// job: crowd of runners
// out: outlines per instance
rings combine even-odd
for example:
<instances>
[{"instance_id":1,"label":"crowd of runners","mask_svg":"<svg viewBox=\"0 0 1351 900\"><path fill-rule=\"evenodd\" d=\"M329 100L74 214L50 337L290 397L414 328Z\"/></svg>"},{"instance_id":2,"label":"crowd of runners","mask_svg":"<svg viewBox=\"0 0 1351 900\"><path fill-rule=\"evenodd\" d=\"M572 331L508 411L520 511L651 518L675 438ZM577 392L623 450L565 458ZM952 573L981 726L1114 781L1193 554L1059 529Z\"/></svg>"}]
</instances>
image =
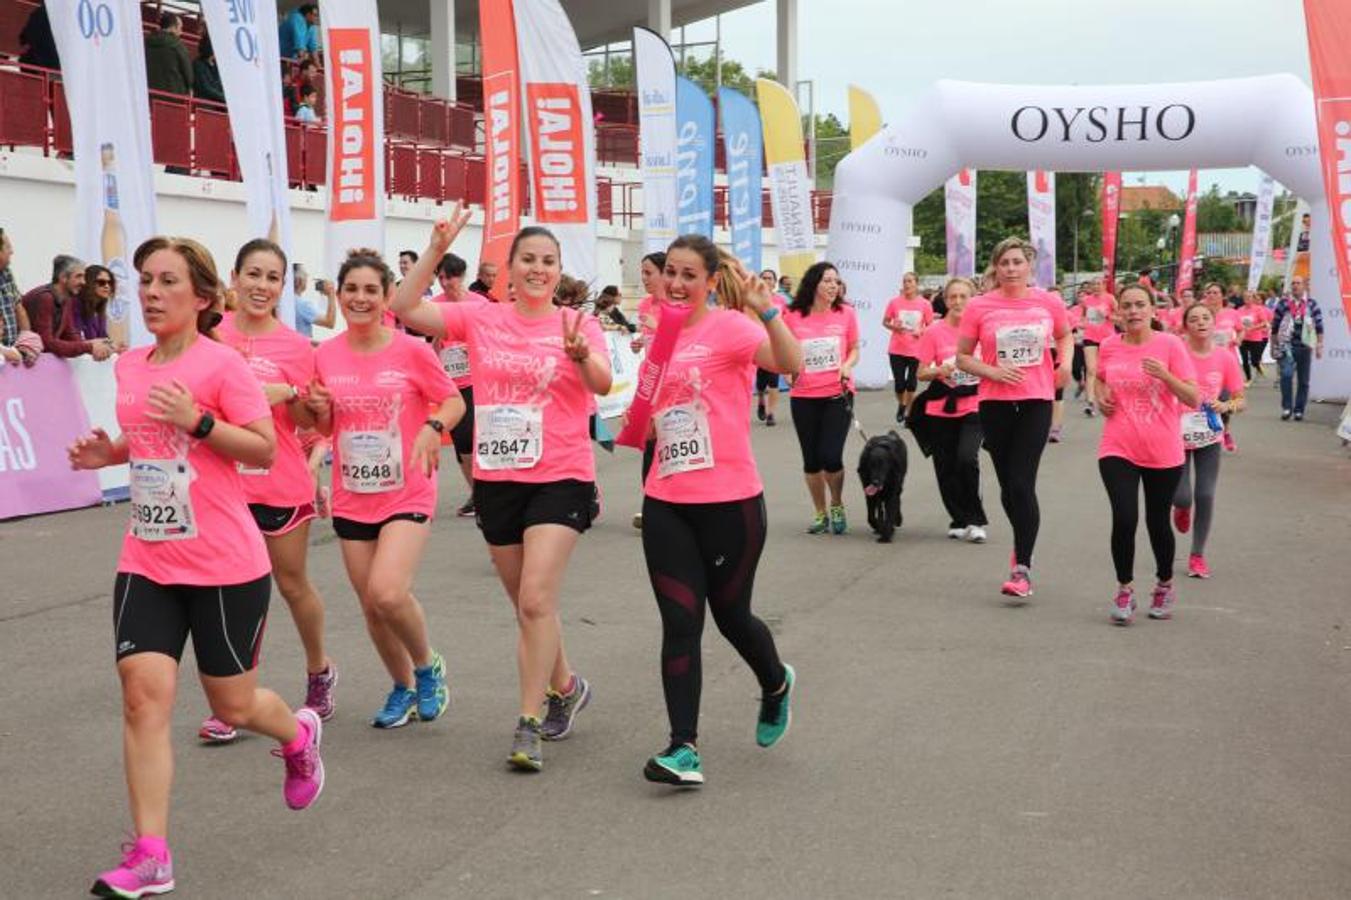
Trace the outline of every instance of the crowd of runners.
<instances>
[{"instance_id":1,"label":"crowd of runners","mask_svg":"<svg viewBox=\"0 0 1351 900\"><path fill-rule=\"evenodd\" d=\"M212 716L200 726L203 740L229 743L241 728L275 739L287 806L305 810L323 790L322 724L334 715L338 670L325 645L325 604L308 575L309 530L315 517L330 514L344 564L390 689L364 686L376 729L435 721L452 703L446 661L430 641L426 610L411 590L434 524L442 444L451 445L472 493L460 512L473 512L516 620L519 707L503 730L506 763L529 773L544 769L543 743L567 739L592 697L592 686L567 657L559 609L565 573L574 548L600 512L592 444L597 397L611 388L610 356L595 318L554 303L567 261L549 230L525 227L511 245L501 303L462 288L464 264L449 252L469 215L461 208L434 227L427 248L398 281L377 251L354 249L336 274L336 297L347 328L316 348L275 316L291 266L278 245L255 239L240 248L229 277L236 308L221 310L222 281L208 252L192 240L155 238L136 252L142 314L155 343L123 353L116 363L118 439L96 429L69 449L75 468L130 464L131 516L115 578L113 640L123 699L125 770L136 837L119 866L97 876L95 894L135 898L173 889L173 867L167 837L173 762L170 728L178 663L189 635ZM1306 385L1309 353L1321 352L1322 323L1301 285L1272 312L1255 300L1231 310L1218 284L1174 311L1148 285L1132 284L1112 295L1096 280L1068 307L1058 294L1032 287L1036 251L1011 237L994 248L983 289L960 277L946 283L937 313L909 273L884 313L901 426L911 428L932 460L951 538L980 544L992 538L980 491L980 448L988 451L1011 534L1011 559L998 591L1018 604L1029 598L1040 517L1036 479L1067 385L1078 380L1089 416L1103 416L1098 461L1111 521L1110 553L1117 585L1109 619L1128 625L1136 612L1134 551L1141 496L1156 567L1147 614L1167 620L1175 610L1175 531L1192 534L1187 574L1204 579L1221 458L1261 349L1250 346L1276 335L1278 360ZM773 426L785 377L811 511L808 533L846 534L844 445L851 426L860 323L834 266L817 262L789 293L774 272L751 273L703 237L685 236L645 259L635 347L646 351L638 390L619 440L642 450L642 512L636 519L661 625L660 675L669 725L668 740L642 766L646 779L682 787L704 783L698 738L701 684L700 641L707 612L749 667L761 691L753 739L769 749L789 731L796 674L751 606L769 515L750 436L754 418ZM258 681L258 667L273 579L289 609L306 656L306 702L296 711ZM1302 417L1306 388L1283 401L1283 417ZM331 489L321 485L317 470L331 453Z\"/></svg>"}]
</instances>

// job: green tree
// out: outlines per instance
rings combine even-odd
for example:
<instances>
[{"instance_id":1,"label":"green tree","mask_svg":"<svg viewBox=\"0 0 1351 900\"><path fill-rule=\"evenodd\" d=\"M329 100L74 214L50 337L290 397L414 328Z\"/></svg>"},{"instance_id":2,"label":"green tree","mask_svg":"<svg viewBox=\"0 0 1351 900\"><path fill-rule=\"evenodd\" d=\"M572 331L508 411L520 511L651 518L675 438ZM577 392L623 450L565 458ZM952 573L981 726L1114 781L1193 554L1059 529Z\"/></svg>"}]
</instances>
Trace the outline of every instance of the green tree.
<instances>
[{"instance_id":1,"label":"green tree","mask_svg":"<svg viewBox=\"0 0 1351 900\"><path fill-rule=\"evenodd\" d=\"M842 123L834 113L828 113L823 117L819 115L815 117L816 153L816 188L823 190L833 190L834 173L838 163L852 150L848 127ZM810 126L804 116L804 135Z\"/></svg>"},{"instance_id":2,"label":"green tree","mask_svg":"<svg viewBox=\"0 0 1351 900\"><path fill-rule=\"evenodd\" d=\"M636 85L635 67L631 56L610 55L608 69L604 59L596 56L591 57L588 69L588 82L594 90L634 90Z\"/></svg>"},{"instance_id":3,"label":"green tree","mask_svg":"<svg viewBox=\"0 0 1351 900\"><path fill-rule=\"evenodd\" d=\"M1209 189L1198 196L1196 229L1198 233L1216 233L1240 231L1245 230L1232 203L1228 201L1220 195L1218 184L1212 184Z\"/></svg>"}]
</instances>

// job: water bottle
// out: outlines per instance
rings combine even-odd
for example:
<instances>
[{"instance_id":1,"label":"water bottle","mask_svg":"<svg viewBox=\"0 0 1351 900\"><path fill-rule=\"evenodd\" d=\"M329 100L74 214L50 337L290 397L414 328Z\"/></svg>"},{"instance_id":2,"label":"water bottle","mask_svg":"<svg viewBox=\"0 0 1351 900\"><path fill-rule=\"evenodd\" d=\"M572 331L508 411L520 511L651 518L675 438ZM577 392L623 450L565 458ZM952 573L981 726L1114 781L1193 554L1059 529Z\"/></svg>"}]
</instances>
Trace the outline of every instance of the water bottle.
<instances>
[{"instance_id":1,"label":"water bottle","mask_svg":"<svg viewBox=\"0 0 1351 900\"><path fill-rule=\"evenodd\" d=\"M1208 425L1211 431L1218 433L1223 431L1223 424L1221 418L1215 411L1211 403L1207 402L1202 404L1202 408L1206 415Z\"/></svg>"}]
</instances>

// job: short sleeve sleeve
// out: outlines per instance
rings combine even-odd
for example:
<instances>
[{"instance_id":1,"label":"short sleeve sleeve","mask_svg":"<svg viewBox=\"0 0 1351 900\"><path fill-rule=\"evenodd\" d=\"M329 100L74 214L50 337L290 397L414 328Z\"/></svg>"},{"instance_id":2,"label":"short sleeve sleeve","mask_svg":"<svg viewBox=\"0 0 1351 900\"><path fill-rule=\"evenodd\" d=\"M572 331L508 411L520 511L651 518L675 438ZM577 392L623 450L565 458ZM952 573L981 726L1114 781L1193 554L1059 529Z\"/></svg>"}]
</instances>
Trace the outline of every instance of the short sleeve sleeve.
<instances>
[{"instance_id":1,"label":"short sleeve sleeve","mask_svg":"<svg viewBox=\"0 0 1351 900\"><path fill-rule=\"evenodd\" d=\"M460 392L441 364L431 345L425 341L409 338L410 355L409 366L420 391L429 402L438 404L453 396L458 396Z\"/></svg>"},{"instance_id":2,"label":"short sleeve sleeve","mask_svg":"<svg viewBox=\"0 0 1351 900\"><path fill-rule=\"evenodd\" d=\"M1053 332L1054 336L1057 340L1064 337L1071 330L1069 324L1067 310L1062 302L1056 302L1048 304L1053 323Z\"/></svg>"},{"instance_id":3,"label":"short sleeve sleeve","mask_svg":"<svg viewBox=\"0 0 1351 900\"><path fill-rule=\"evenodd\" d=\"M978 342L983 316L983 305L972 299L964 310L962 316L959 328L959 339L967 339Z\"/></svg>"},{"instance_id":4,"label":"short sleeve sleeve","mask_svg":"<svg viewBox=\"0 0 1351 900\"><path fill-rule=\"evenodd\" d=\"M1224 357L1224 370L1222 380L1222 385L1232 395L1244 390L1244 384L1238 361L1234 355L1226 353Z\"/></svg>"},{"instance_id":5,"label":"short sleeve sleeve","mask_svg":"<svg viewBox=\"0 0 1351 900\"><path fill-rule=\"evenodd\" d=\"M921 368L934 362L934 350L935 342L933 336L934 332L930 330L926 330L919 338L916 349L916 353L918 364Z\"/></svg>"},{"instance_id":6,"label":"short sleeve sleeve","mask_svg":"<svg viewBox=\"0 0 1351 900\"><path fill-rule=\"evenodd\" d=\"M845 307L847 312L846 335L846 340L847 348L852 348L858 346L860 333L856 311L852 306Z\"/></svg>"},{"instance_id":7,"label":"short sleeve sleeve","mask_svg":"<svg viewBox=\"0 0 1351 900\"><path fill-rule=\"evenodd\" d=\"M449 341L462 341L466 339L468 327L467 304L461 303L441 303L437 304L440 309L445 327L445 338Z\"/></svg>"},{"instance_id":8,"label":"short sleeve sleeve","mask_svg":"<svg viewBox=\"0 0 1351 900\"><path fill-rule=\"evenodd\" d=\"M769 340L764 328L741 313L729 313L733 318L729 320L728 338L731 358L741 364L748 364L754 361L756 354L761 346Z\"/></svg>"},{"instance_id":9,"label":"short sleeve sleeve","mask_svg":"<svg viewBox=\"0 0 1351 900\"><path fill-rule=\"evenodd\" d=\"M1182 341L1175 337L1170 340L1170 356L1168 368L1174 376L1182 380L1195 383L1197 379L1194 364Z\"/></svg>"},{"instance_id":10,"label":"short sleeve sleeve","mask_svg":"<svg viewBox=\"0 0 1351 900\"><path fill-rule=\"evenodd\" d=\"M270 409L261 385L253 375L243 357L232 351L221 355L221 359L216 368L216 404L226 422L241 426L270 417Z\"/></svg>"}]
</instances>

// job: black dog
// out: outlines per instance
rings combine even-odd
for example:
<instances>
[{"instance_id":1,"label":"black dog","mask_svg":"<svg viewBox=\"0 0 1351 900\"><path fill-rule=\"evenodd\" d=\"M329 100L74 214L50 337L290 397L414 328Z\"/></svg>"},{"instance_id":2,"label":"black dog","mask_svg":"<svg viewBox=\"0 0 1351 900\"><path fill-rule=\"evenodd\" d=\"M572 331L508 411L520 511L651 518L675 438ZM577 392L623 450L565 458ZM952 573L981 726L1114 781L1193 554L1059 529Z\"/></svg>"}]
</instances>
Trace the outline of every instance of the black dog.
<instances>
[{"instance_id":1,"label":"black dog","mask_svg":"<svg viewBox=\"0 0 1351 900\"><path fill-rule=\"evenodd\" d=\"M868 439L860 455L858 472L867 501L868 523L878 536L878 542L891 542L894 531L902 525L900 502L904 479L908 468L908 450L902 438L893 430L885 434Z\"/></svg>"}]
</instances>

